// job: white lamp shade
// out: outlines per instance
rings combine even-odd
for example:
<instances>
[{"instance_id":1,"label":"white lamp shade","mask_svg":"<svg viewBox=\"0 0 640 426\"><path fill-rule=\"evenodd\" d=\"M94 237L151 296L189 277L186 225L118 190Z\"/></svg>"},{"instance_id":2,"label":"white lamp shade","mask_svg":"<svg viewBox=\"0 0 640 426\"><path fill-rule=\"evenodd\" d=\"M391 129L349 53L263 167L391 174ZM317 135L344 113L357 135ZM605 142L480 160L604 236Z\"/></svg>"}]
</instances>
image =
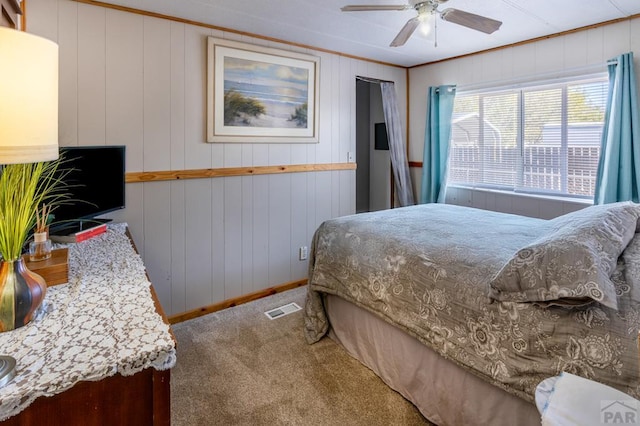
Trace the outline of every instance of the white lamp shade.
<instances>
[{"instance_id":1,"label":"white lamp shade","mask_svg":"<svg viewBox=\"0 0 640 426\"><path fill-rule=\"evenodd\" d=\"M51 41L31 34L12 29L0 27L0 164L28 163L58 159L58 45Z\"/></svg>"}]
</instances>

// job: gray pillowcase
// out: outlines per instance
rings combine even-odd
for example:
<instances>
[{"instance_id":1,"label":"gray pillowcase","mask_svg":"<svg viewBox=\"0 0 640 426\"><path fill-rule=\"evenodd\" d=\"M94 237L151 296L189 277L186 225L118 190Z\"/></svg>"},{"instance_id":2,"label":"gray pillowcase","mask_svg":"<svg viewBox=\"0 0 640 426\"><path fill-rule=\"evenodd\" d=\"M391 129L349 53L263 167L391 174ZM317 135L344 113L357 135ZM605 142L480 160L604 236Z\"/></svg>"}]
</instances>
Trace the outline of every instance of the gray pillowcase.
<instances>
[{"instance_id":1,"label":"gray pillowcase","mask_svg":"<svg viewBox=\"0 0 640 426\"><path fill-rule=\"evenodd\" d=\"M635 234L640 214L640 205L628 201L608 204L591 206L549 221L549 231L532 243L518 250L493 279L490 284L489 297L494 300L520 302L534 302L543 306L558 305L569 307L578 306L596 301L617 311L617 299L614 285L610 278L614 270L618 259Z\"/></svg>"}]
</instances>

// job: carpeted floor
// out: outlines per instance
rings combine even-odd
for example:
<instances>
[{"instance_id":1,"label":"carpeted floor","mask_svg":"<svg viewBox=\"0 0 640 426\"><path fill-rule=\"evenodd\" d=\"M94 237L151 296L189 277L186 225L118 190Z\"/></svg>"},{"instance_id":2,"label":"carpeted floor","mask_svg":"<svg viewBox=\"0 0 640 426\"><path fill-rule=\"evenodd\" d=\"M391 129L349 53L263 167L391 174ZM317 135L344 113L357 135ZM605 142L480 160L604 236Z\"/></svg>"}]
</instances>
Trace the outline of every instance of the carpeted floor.
<instances>
[{"instance_id":1,"label":"carpeted floor","mask_svg":"<svg viewBox=\"0 0 640 426\"><path fill-rule=\"evenodd\" d=\"M219 425L422 425L429 424L415 407L381 381L372 371L350 356L332 340L325 338L313 345L308 345L304 339L302 329L302 310L271 321L263 312L293 301L303 308L307 287L302 287L174 325L173 329L177 339L178 351L177 363L171 374L171 396L172 426Z\"/></svg>"}]
</instances>

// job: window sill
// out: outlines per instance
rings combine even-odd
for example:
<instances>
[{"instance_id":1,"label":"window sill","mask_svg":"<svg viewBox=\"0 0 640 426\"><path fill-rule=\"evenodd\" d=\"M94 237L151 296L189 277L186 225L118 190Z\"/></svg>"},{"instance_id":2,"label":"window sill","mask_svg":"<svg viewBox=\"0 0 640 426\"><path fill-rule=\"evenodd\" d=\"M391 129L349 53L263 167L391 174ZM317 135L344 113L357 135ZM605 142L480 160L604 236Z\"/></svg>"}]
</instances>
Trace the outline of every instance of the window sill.
<instances>
[{"instance_id":1,"label":"window sill","mask_svg":"<svg viewBox=\"0 0 640 426\"><path fill-rule=\"evenodd\" d=\"M571 203L582 206L588 206L593 205L593 200L589 199L574 198L568 197L526 193L501 190L460 185L448 185L447 188L463 189L472 191L505 195L515 197L546 200L569 203Z\"/></svg>"}]
</instances>

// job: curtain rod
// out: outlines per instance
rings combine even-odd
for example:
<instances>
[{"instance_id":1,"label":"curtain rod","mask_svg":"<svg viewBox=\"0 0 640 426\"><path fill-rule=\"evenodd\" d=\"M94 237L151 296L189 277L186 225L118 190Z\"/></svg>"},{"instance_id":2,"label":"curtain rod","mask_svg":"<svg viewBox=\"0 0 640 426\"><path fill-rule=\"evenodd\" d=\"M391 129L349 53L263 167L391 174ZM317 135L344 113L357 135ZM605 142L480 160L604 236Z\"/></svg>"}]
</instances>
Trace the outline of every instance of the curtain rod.
<instances>
[{"instance_id":1,"label":"curtain rod","mask_svg":"<svg viewBox=\"0 0 640 426\"><path fill-rule=\"evenodd\" d=\"M456 86L449 85L448 87L447 85L447 92L451 92L456 91ZM436 93L440 92L440 87L442 87L443 86L439 86L435 88Z\"/></svg>"},{"instance_id":2,"label":"curtain rod","mask_svg":"<svg viewBox=\"0 0 640 426\"><path fill-rule=\"evenodd\" d=\"M374 78L360 76L356 76L356 79L371 83L377 84L382 83L394 83L393 81L385 80L378 79Z\"/></svg>"}]
</instances>

